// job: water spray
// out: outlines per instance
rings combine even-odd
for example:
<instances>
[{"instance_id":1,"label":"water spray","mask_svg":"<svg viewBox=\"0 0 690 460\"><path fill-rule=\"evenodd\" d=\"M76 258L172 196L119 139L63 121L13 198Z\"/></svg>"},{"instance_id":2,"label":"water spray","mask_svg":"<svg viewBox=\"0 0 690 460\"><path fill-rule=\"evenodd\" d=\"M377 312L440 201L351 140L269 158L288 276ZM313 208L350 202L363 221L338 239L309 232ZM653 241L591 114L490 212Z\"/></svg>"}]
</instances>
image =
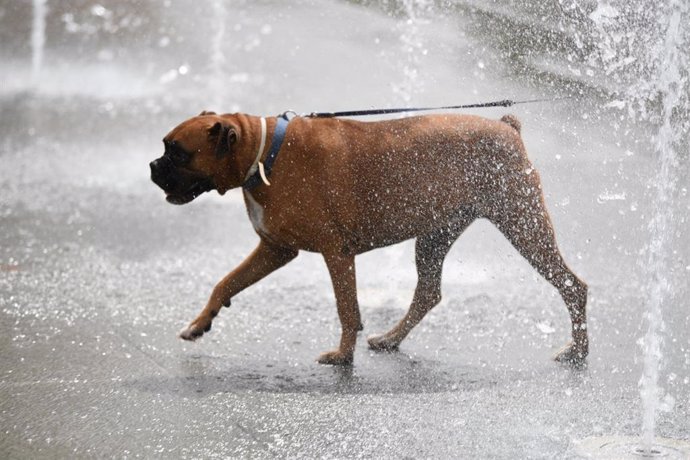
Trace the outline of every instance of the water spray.
<instances>
[{"instance_id":1,"label":"water spray","mask_svg":"<svg viewBox=\"0 0 690 460\"><path fill-rule=\"evenodd\" d=\"M46 0L33 0L33 14L31 40L32 59L31 78L32 87L37 87L39 83L41 70L43 61L43 56L45 41L46 15L47 11L46 4Z\"/></svg>"},{"instance_id":2,"label":"water spray","mask_svg":"<svg viewBox=\"0 0 690 460\"><path fill-rule=\"evenodd\" d=\"M660 165L656 180L655 210L649 225L651 240L647 253L648 281L648 310L646 318L648 328L643 340L644 358L644 368L640 383L643 409L642 426L642 442L645 452L651 452L653 448L656 424L656 418L662 392L658 384L662 353L663 309L670 299L672 288L667 278L670 264L671 239L674 216L673 196L678 179L675 172L677 164L677 154L674 147L677 135L673 120L673 114L681 100L681 93L684 89L680 72L681 65L682 39L681 18L684 7L680 0L671 0L669 6L668 21L663 48L662 63L656 87L662 95L662 112L661 125L655 140L655 148L658 154Z\"/></svg>"},{"instance_id":3,"label":"water spray","mask_svg":"<svg viewBox=\"0 0 690 460\"><path fill-rule=\"evenodd\" d=\"M641 343L644 355L642 376L639 383L642 407L641 437L608 437L588 438L580 443L579 450L587 455L596 458L690 458L690 442L656 437L656 423L664 392L658 383L662 365L663 345L662 333L664 329L663 312L673 294L673 289L670 271L674 214L674 194L678 183L677 170L679 155L676 148L683 133L684 97L688 82L682 71L688 59L684 39L683 20L688 16L688 6L681 0L669 0L667 5L661 7L660 28L665 31L659 42L657 60L652 65L656 75L643 94L647 104L660 97L661 103L659 119L660 123L654 145L658 158L659 168L652 184L655 189L653 212L649 223L650 242L647 249L646 270L647 311L645 317L647 329Z\"/></svg>"},{"instance_id":4,"label":"water spray","mask_svg":"<svg viewBox=\"0 0 690 460\"><path fill-rule=\"evenodd\" d=\"M225 102L224 97L224 90L225 66L226 62L224 49L226 30L226 25L228 14L224 0L212 0L212 9L214 21L213 27L214 31L213 37L211 43L210 70L210 79L211 92L217 100L211 102L219 107L223 107Z\"/></svg>"}]
</instances>

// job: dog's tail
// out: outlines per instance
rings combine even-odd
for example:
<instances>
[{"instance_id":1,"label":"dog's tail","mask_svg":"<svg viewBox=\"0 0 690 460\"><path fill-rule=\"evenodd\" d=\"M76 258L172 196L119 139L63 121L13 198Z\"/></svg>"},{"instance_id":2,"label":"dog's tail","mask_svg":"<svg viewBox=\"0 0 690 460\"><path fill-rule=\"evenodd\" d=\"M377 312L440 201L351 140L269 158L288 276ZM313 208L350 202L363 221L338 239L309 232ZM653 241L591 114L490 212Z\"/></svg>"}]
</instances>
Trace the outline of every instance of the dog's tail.
<instances>
[{"instance_id":1,"label":"dog's tail","mask_svg":"<svg viewBox=\"0 0 690 460\"><path fill-rule=\"evenodd\" d=\"M511 114L508 114L501 117L500 121L501 121L509 125L519 133L520 133L521 129L521 124L517 117Z\"/></svg>"}]
</instances>

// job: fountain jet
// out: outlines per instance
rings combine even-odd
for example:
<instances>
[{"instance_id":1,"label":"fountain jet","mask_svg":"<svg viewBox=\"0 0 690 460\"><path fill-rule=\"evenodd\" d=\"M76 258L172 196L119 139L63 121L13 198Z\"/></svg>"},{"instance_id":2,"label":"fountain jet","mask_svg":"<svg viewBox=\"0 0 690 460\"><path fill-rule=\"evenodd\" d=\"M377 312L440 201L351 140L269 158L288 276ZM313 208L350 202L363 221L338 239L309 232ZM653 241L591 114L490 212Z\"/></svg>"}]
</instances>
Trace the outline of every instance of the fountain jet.
<instances>
[{"instance_id":1,"label":"fountain jet","mask_svg":"<svg viewBox=\"0 0 690 460\"><path fill-rule=\"evenodd\" d=\"M41 70L43 62L43 57L45 42L46 14L47 13L46 0L33 0L33 15L31 41L32 58L31 77L31 81L32 87L36 88L39 84Z\"/></svg>"}]
</instances>

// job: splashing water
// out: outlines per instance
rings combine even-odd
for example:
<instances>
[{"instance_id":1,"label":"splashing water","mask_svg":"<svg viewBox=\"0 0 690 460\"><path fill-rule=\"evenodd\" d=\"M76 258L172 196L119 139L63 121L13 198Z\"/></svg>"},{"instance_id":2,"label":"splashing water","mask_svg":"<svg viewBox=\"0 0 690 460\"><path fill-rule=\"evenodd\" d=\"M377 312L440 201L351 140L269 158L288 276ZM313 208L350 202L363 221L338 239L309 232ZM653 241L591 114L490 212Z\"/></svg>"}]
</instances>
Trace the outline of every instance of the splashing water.
<instances>
[{"instance_id":1,"label":"splashing water","mask_svg":"<svg viewBox=\"0 0 690 460\"><path fill-rule=\"evenodd\" d=\"M432 6L430 0L401 0L401 6L403 10L404 18L398 25L400 41L402 45L401 71L403 77L401 81L393 87L393 91L400 98L402 103L407 104L411 101L414 95L423 91L423 80L419 78L420 56L425 55L427 52L420 27L428 21L425 17L429 14Z\"/></svg>"},{"instance_id":2,"label":"splashing water","mask_svg":"<svg viewBox=\"0 0 690 460\"><path fill-rule=\"evenodd\" d=\"M213 98L212 103L216 105L218 110L222 110L226 101L224 95L224 89L225 65L226 61L224 53L224 44L226 32L226 23L228 19L227 9L224 0L212 0L212 7L214 22L214 33L212 41L210 61L210 87Z\"/></svg>"},{"instance_id":3,"label":"splashing water","mask_svg":"<svg viewBox=\"0 0 690 460\"><path fill-rule=\"evenodd\" d=\"M674 400L659 384L663 360L663 313L674 293L671 269L672 237L674 233L674 196L677 190L679 161L687 147L686 133L690 131L690 80L687 69L690 62L688 27L689 5L685 0L669 0L653 5L640 2L627 2L611 0L599 0L596 9L587 14L579 5L571 4L571 10L580 12L578 21L587 23L586 32L576 38L581 42L597 43L584 61L593 73L600 68L614 87L611 95L618 100L608 105L620 109L627 108L630 119L651 122L657 129L653 147L658 157L658 170L649 186L654 190L652 214L649 221L649 243L644 261L646 277L647 309L645 316L646 332L639 342L644 354L642 375L639 382L642 407L641 446L637 445L637 456L655 456L661 441L655 438L657 413L662 409L670 410Z\"/></svg>"},{"instance_id":4,"label":"splashing water","mask_svg":"<svg viewBox=\"0 0 690 460\"><path fill-rule=\"evenodd\" d=\"M45 41L46 13L47 13L46 0L33 0L33 15L31 41L32 58L31 79L32 86L35 87L39 84L40 75L42 66Z\"/></svg>"},{"instance_id":5,"label":"splashing water","mask_svg":"<svg viewBox=\"0 0 690 460\"><path fill-rule=\"evenodd\" d=\"M661 125L655 140L655 145L659 158L659 169L655 182L656 187L655 210L649 225L651 240L647 253L648 281L648 310L646 318L648 328L643 340L644 360L644 368L640 383L643 409L642 426L643 450L651 453L655 435L656 417L663 391L658 384L662 355L663 307L669 301L672 291L668 273L670 264L671 240L674 217L673 196L678 180L676 172L678 160L676 150L678 138L683 132L674 120L674 113L683 103L683 94L687 77L682 75L682 69L687 58L683 43L682 18L687 15L687 4L680 0L670 0L667 9L667 23L660 62L662 63L656 85L662 97L662 110Z\"/></svg>"}]
</instances>

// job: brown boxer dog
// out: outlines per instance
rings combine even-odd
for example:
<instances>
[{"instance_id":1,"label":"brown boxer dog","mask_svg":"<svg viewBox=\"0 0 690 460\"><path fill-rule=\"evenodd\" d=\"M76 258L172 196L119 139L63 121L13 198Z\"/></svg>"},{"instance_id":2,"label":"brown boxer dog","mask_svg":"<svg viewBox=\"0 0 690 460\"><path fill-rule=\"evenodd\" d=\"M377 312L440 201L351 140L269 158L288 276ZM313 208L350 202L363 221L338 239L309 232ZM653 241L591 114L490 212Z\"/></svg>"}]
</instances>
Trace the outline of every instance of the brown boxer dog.
<instances>
[{"instance_id":1,"label":"brown boxer dog","mask_svg":"<svg viewBox=\"0 0 690 460\"><path fill-rule=\"evenodd\" d=\"M357 334L362 327L356 292L355 255L415 237L418 282L409 311L388 333L367 338L373 350L394 350L441 298L442 263L452 244L475 219L484 218L492 222L543 277L558 290L570 313L573 340L554 357L558 361L581 365L588 353L586 318L587 286L566 265L557 247L554 231L544 203L539 176L528 159L520 134L520 123L514 116L505 116L499 121L476 116L443 114L373 122L336 118L294 117L290 122L269 180L243 192L248 214L261 240L250 256L216 285L203 311L179 334L182 339L195 340L211 328L212 321L223 305L229 306L232 297L295 258L300 250L322 253L333 283L342 332L338 349L322 354L317 361L326 364L352 364ZM266 137L262 136L261 118L249 115L203 112L174 128L164 139L165 154L150 164L152 180L165 191L169 203L185 204L206 191L215 190L220 194L244 185L248 174L267 153L278 118L267 118Z\"/></svg>"}]
</instances>

